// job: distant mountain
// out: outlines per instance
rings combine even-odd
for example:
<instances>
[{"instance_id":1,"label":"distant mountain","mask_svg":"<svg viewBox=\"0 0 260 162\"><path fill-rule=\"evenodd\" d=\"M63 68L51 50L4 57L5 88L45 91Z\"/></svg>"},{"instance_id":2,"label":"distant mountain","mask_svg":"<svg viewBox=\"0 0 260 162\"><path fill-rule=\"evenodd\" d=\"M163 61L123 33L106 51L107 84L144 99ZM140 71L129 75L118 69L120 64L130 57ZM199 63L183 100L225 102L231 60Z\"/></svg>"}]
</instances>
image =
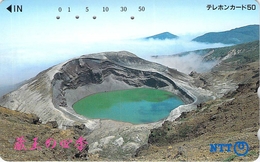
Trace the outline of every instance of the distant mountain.
<instances>
[{"instance_id":1,"label":"distant mountain","mask_svg":"<svg viewBox=\"0 0 260 162\"><path fill-rule=\"evenodd\" d=\"M26 83L26 81L22 81L22 82L12 85L6 85L2 86L1 84L0 88L0 97L14 90L15 90L21 86Z\"/></svg>"},{"instance_id":2,"label":"distant mountain","mask_svg":"<svg viewBox=\"0 0 260 162\"><path fill-rule=\"evenodd\" d=\"M210 48L184 52L171 55L156 55L151 58L156 62L161 63L172 68L175 68L182 72L187 74L191 72L191 71L195 71L200 73L204 73L210 71L214 68L215 70L218 68L214 67L220 63L225 64L228 63L229 69L233 67L237 66L237 64L243 65L244 64L249 64L253 62L259 61L259 41L252 41L254 42L245 43L226 47ZM224 65L220 69L223 70ZM195 61L189 61L191 60L197 60Z\"/></svg>"},{"instance_id":3,"label":"distant mountain","mask_svg":"<svg viewBox=\"0 0 260 162\"><path fill-rule=\"evenodd\" d=\"M177 39L178 37L178 36L168 32L165 32L151 36L144 38L147 39L157 39L161 40L170 39Z\"/></svg>"},{"instance_id":4,"label":"distant mountain","mask_svg":"<svg viewBox=\"0 0 260 162\"><path fill-rule=\"evenodd\" d=\"M259 40L255 41L241 44L224 47L210 48L184 52L171 55L166 55L160 56L156 55L151 57L154 58L158 59L162 58L181 57L187 56L191 54L195 54L200 56L203 58L203 62L220 61L234 61L234 60L239 62L240 63L248 63L253 62L259 60Z\"/></svg>"},{"instance_id":5,"label":"distant mountain","mask_svg":"<svg viewBox=\"0 0 260 162\"><path fill-rule=\"evenodd\" d=\"M254 41L259 40L259 25L249 25L242 27L233 29L228 31L218 32L213 32L207 33L192 40L192 41L208 43L214 43L233 44L240 44Z\"/></svg>"}]
</instances>

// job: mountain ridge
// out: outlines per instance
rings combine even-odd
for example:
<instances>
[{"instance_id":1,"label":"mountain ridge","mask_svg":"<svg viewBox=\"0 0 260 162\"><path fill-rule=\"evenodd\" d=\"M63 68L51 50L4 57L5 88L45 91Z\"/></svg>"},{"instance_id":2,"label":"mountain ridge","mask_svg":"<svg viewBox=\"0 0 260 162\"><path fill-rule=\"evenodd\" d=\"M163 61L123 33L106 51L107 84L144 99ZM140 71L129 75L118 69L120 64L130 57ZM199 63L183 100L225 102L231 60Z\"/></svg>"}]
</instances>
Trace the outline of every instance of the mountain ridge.
<instances>
[{"instance_id":1,"label":"mountain ridge","mask_svg":"<svg viewBox=\"0 0 260 162\"><path fill-rule=\"evenodd\" d=\"M157 34L150 36L144 38L147 39L155 39L162 40L171 39L175 39L180 38L178 36L173 34L169 32L164 32L162 33Z\"/></svg>"},{"instance_id":2,"label":"mountain ridge","mask_svg":"<svg viewBox=\"0 0 260 162\"><path fill-rule=\"evenodd\" d=\"M191 51L183 52L171 55L164 55L160 56L156 55L154 56L150 56L153 58L170 57L181 57L186 56L190 54L196 54L201 56L202 58L203 56L203 61L207 62L208 61L220 60L224 58L228 55L228 53L235 49L242 49L248 51L249 51L258 47L259 43L259 41L254 41L250 42L241 44L224 47L208 48ZM253 54L256 56L256 53Z\"/></svg>"},{"instance_id":3,"label":"mountain ridge","mask_svg":"<svg viewBox=\"0 0 260 162\"><path fill-rule=\"evenodd\" d=\"M250 42L257 40L259 40L259 25L255 25L257 24L253 25L249 25L241 27L236 28L229 30L218 32L210 32L192 39L192 41L198 42L209 43L214 43L233 44L240 44Z\"/></svg>"}]
</instances>

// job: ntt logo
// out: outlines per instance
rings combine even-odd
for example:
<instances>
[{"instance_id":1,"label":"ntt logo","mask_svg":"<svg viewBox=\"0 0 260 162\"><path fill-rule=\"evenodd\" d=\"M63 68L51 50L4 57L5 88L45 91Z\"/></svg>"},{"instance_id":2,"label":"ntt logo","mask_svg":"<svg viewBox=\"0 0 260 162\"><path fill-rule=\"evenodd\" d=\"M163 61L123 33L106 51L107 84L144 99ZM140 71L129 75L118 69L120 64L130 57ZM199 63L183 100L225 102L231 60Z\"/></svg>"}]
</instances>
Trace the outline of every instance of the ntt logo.
<instances>
[{"instance_id":1,"label":"ntt logo","mask_svg":"<svg viewBox=\"0 0 260 162\"><path fill-rule=\"evenodd\" d=\"M244 156L247 155L247 154L249 150L249 146L247 142L243 141L237 141L233 146L231 143L225 144L220 144L222 143L216 144L210 144L210 152L214 153L215 152L225 152L223 151L231 152L233 148L233 152L234 151L236 155L240 156Z\"/></svg>"}]
</instances>

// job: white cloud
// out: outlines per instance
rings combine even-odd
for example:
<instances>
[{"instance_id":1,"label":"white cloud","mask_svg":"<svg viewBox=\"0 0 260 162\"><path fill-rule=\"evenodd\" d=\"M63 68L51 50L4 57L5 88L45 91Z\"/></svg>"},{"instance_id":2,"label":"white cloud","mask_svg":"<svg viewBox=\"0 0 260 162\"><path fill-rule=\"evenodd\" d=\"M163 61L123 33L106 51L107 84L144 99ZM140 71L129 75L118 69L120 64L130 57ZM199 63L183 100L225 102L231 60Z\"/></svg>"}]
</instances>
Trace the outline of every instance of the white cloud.
<instances>
[{"instance_id":1,"label":"white cloud","mask_svg":"<svg viewBox=\"0 0 260 162\"><path fill-rule=\"evenodd\" d=\"M14 84L30 78L34 76L38 73L54 65L65 61L72 58L87 54L109 51L121 51L123 50L131 52L142 58L154 61L156 61L151 59L151 56L156 55L170 55L182 52L205 48L223 46L222 44L204 44L190 41L186 38L182 38L175 40L141 40L143 39L135 40L117 40L93 42L86 42L83 40L79 40L74 42L64 43L66 42L56 43L52 42L43 44L39 43L27 44L18 44L0 45L0 52L1 56L0 63L0 85L10 84ZM184 57L175 59L167 60L162 59L156 60L160 63L177 69L184 72L190 71L189 69L199 70L199 65L188 67L183 67L183 62L192 66L192 62L202 62L196 55L191 55L194 56L190 59ZM212 65L203 64L203 68L209 67Z\"/></svg>"},{"instance_id":2,"label":"white cloud","mask_svg":"<svg viewBox=\"0 0 260 162\"><path fill-rule=\"evenodd\" d=\"M192 53L189 54L181 57L179 56L169 56L165 57L153 58L151 60L158 63L162 64L169 67L177 69L177 70L182 72L188 74L192 71L201 72L206 72L210 70L211 68L217 64L217 61L207 62L203 62L203 57L200 55L192 52Z\"/></svg>"}]
</instances>

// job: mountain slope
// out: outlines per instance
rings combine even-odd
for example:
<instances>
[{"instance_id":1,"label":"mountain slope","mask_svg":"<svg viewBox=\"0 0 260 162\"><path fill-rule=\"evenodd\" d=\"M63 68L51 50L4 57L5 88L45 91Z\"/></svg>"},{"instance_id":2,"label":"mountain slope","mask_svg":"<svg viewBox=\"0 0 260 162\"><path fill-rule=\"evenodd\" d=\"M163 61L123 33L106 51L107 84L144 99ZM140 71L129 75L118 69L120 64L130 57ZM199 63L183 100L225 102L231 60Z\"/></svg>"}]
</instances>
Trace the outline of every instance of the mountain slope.
<instances>
[{"instance_id":1,"label":"mountain slope","mask_svg":"<svg viewBox=\"0 0 260 162\"><path fill-rule=\"evenodd\" d=\"M207 33L201 36L194 38L192 41L208 43L214 43L233 44L240 44L250 42L252 41L259 40L259 25L249 25L242 27L233 29L228 31L218 32L213 32Z\"/></svg>"},{"instance_id":2,"label":"mountain slope","mask_svg":"<svg viewBox=\"0 0 260 162\"><path fill-rule=\"evenodd\" d=\"M88 149L87 148L80 153L78 151L71 142L70 148L66 149L62 149L58 143L55 149L51 150L45 147L45 141L51 137L58 142L65 139L71 139L78 138L83 135L84 127L83 125L76 125L66 130L61 130L56 128L55 124L49 123L45 124L41 124L39 117L33 114L27 114L19 112L2 107L0 107L0 142L0 156L3 160L10 161L47 161L51 160L60 161L84 161L87 159L95 160L87 154ZM26 151L22 150L15 150L14 147L17 138L23 136L25 141L25 145ZM38 146L42 149L34 150L29 150L32 146L33 142L33 138L37 137Z\"/></svg>"},{"instance_id":3,"label":"mountain slope","mask_svg":"<svg viewBox=\"0 0 260 162\"><path fill-rule=\"evenodd\" d=\"M185 52L177 54L166 56L162 56L165 57L180 57L187 56L190 54L195 54L199 55L204 58L203 59L204 62L213 61L218 61L223 59L223 60L227 59L231 57L231 55L238 55L242 54L245 55L249 54L251 55L250 57L252 61L256 61L258 58L258 52L257 50L259 46L259 41L254 41L252 42L242 44L225 47L211 48L203 49L192 51ZM152 56L155 58L160 58L160 56ZM246 61L243 59L239 60L242 61Z\"/></svg>"},{"instance_id":4,"label":"mountain slope","mask_svg":"<svg viewBox=\"0 0 260 162\"><path fill-rule=\"evenodd\" d=\"M160 40L171 39L177 39L178 37L178 36L168 32L165 32L151 36L144 38L147 39L156 39Z\"/></svg>"},{"instance_id":5,"label":"mountain slope","mask_svg":"<svg viewBox=\"0 0 260 162\"><path fill-rule=\"evenodd\" d=\"M157 56L152 56L152 59L156 61L157 62L175 62L175 64L168 64L168 66L172 67L184 72L189 73L192 71L201 72L205 72L209 71L212 67L218 64L219 62L232 58L234 62L238 61L238 63L249 62L247 63L252 62L257 60L259 56L258 50L259 46L259 41L254 41L252 42L236 45L225 47L211 48L203 49L192 51L184 52L176 54L171 55ZM181 63L185 64L182 66L178 66L176 65L181 65ZM233 57L231 57L235 55L238 57ZM195 61L189 61L191 60L197 60ZM190 62L187 65L186 62Z\"/></svg>"},{"instance_id":6,"label":"mountain slope","mask_svg":"<svg viewBox=\"0 0 260 162\"><path fill-rule=\"evenodd\" d=\"M139 148L133 160L152 160L197 161L227 161L231 160L240 161L250 161L258 159L259 149L259 142L257 138L257 133L259 126L259 100L257 94L257 90L259 86L259 41L248 43L253 46L246 44L234 46L228 50L222 50L223 54L222 58L229 57L225 59L221 59L218 65L213 68L210 72L204 73L199 73L193 72L190 74L196 81L195 85L215 92L216 99L202 103L197 105L197 109L183 114L173 122L169 121L164 122L162 126L151 130L147 144ZM238 141L246 141L251 148L246 156L238 157L233 151L229 152L226 151L214 153L210 152L209 144L228 143L234 144Z\"/></svg>"}]
</instances>

